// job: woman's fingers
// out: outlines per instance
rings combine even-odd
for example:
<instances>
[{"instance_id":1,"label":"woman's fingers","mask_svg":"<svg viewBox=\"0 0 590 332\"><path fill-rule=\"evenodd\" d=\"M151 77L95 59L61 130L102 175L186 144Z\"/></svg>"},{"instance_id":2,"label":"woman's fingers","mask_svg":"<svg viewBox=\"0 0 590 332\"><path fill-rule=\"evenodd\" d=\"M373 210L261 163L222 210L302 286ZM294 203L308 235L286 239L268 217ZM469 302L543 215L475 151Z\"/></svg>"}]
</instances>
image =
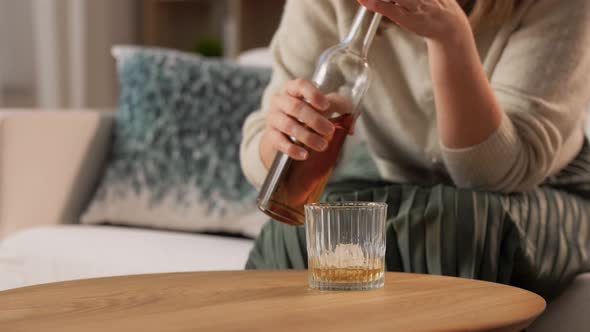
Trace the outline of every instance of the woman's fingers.
<instances>
[{"instance_id":1,"label":"woman's fingers","mask_svg":"<svg viewBox=\"0 0 590 332\"><path fill-rule=\"evenodd\" d=\"M302 99L308 103L314 108L319 111L324 111L328 109L330 105L328 100L320 90L311 82L307 80L300 79L288 81L285 87L285 92L289 95L296 98Z\"/></svg>"},{"instance_id":2,"label":"woman's fingers","mask_svg":"<svg viewBox=\"0 0 590 332\"><path fill-rule=\"evenodd\" d=\"M443 43L456 38L457 33L462 33L468 30L472 32L467 15L457 0L392 0L388 2L381 0L358 0L359 3L365 6L370 10L380 13L396 23L403 28L429 40L437 40Z\"/></svg>"},{"instance_id":3,"label":"woman's fingers","mask_svg":"<svg viewBox=\"0 0 590 332\"><path fill-rule=\"evenodd\" d=\"M312 149L319 152L325 151L328 146L328 141L323 137L304 127L302 124L286 114L282 112L271 112L268 116L268 122L272 128L288 136L292 137L299 142Z\"/></svg>"},{"instance_id":4,"label":"woman's fingers","mask_svg":"<svg viewBox=\"0 0 590 332\"><path fill-rule=\"evenodd\" d=\"M423 2L422 0L395 0L389 2L393 3L399 7L401 7L411 13L415 13L421 10L421 9ZM379 0L382 2L386 2L387 1Z\"/></svg>"},{"instance_id":5,"label":"woman's fingers","mask_svg":"<svg viewBox=\"0 0 590 332\"><path fill-rule=\"evenodd\" d=\"M271 128L267 130L265 139L270 140L271 144L276 150L286 154L291 158L297 160L306 160L309 154L304 148L299 146L295 144L290 140L282 133L276 129Z\"/></svg>"},{"instance_id":6,"label":"woman's fingers","mask_svg":"<svg viewBox=\"0 0 590 332\"><path fill-rule=\"evenodd\" d=\"M395 22L401 25L404 25L408 23L408 15L406 15L412 11L410 9L403 6L397 2L385 2L381 0L357 0L364 6L371 10L379 13L385 16Z\"/></svg>"},{"instance_id":7,"label":"woman's fingers","mask_svg":"<svg viewBox=\"0 0 590 332\"><path fill-rule=\"evenodd\" d=\"M327 136L332 135L335 129L333 124L308 104L300 99L286 95L276 95L275 105L278 109L303 123L321 135Z\"/></svg>"},{"instance_id":8,"label":"woman's fingers","mask_svg":"<svg viewBox=\"0 0 590 332\"><path fill-rule=\"evenodd\" d=\"M323 113L352 114L355 107L349 99L337 93L325 95L312 83L306 80L295 80L287 83L283 92L274 95L271 101L271 106L267 118L267 127L265 140L270 140L272 147L284 153L297 160L306 160L309 154L307 148L319 152L323 152L328 148L329 142L337 127L330 120L326 119Z\"/></svg>"}]
</instances>

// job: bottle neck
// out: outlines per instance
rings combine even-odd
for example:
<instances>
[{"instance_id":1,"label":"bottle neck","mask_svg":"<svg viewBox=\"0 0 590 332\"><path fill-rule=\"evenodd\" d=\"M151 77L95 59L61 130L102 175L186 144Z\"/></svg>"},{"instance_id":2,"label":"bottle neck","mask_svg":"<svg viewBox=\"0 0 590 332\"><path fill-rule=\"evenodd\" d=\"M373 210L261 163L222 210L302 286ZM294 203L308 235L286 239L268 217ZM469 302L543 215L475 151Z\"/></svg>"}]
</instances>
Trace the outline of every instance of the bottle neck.
<instances>
[{"instance_id":1,"label":"bottle neck","mask_svg":"<svg viewBox=\"0 0 590 332\"><path fill-rule=\"evenodd\" d=\"M364 58L367 58L373 41L382 19L382 15L377 13L372 12L363 6L360 6L353 23L350 31L343 41L343 44L354 52L360 55Z\"/></svg>"}]
</instances>

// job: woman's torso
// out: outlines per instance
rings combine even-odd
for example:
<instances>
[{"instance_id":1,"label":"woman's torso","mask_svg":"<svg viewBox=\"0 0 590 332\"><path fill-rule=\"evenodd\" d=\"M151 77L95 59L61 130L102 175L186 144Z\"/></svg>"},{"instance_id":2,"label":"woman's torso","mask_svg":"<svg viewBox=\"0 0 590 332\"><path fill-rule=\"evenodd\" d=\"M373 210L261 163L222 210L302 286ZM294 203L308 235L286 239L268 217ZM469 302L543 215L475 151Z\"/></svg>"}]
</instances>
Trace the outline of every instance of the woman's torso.
<instances>
[{"instance_id":1,"label":"woman's torso","mask_svg":"<svg viewBox=\"0 0 590 332\"><path fill-rule=\"evenodd\" d=\"M390 21L382 23L382 28L372 47L369 60L373 73L370 87L363 101L363 114L359 121L360 135L347 146L348 150L354 149L359 141L365 142L375 162L381 178L392 181L422 184L430 184L451 181L445 169L437 129L435 104L432 83L430 77L427 47L424 39L400 28ZM479 30L475 35L476 44L486 72L491 77L510 35L509 31L516 22L512 21L502 26ZM338 11L338 28L341 38L346 35L358 8L354 3L340 2L342 8Z\"/></svg>"}]
</instances>

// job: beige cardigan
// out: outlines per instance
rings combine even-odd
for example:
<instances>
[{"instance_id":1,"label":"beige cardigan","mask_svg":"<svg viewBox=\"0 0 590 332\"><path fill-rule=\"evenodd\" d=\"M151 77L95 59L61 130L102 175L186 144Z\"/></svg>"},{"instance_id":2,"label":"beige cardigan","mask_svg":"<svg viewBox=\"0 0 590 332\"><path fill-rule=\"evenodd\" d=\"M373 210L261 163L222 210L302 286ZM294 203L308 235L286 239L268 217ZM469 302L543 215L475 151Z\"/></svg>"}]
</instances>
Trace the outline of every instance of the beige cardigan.
<instances>
[{"instance_id":1,"label":"beige cardigan","mask_svg":"<svg viewBox=\"0 0 590 332\"><path fill-rule=\"evenodd\" d=\"M400 182L429 185L444 180L451 180L460 187L509 192L530 190L571 162L583 145L585 112L590 102L590 0L525 0L511 20L499 28L478 31L476 41L483 65L505 114L501 127L483 143L466 149L454 150L442 145L437 134L436 115L425 41L421 38L393 25L375 40L370 59L371 67L376 69L373 81L363 103L364 112L359 124L383 179ZM242 167L246 177L259 188L267 173L259 157L259 146L270 96L289 79L311 77L318 57L324 49L339 42L348 30L357 8L355 0L289 0L281 25L273 41L274 74L263 101L262 111L252 114L245 123L241 154Z\"/></svg>"}]
</instances>

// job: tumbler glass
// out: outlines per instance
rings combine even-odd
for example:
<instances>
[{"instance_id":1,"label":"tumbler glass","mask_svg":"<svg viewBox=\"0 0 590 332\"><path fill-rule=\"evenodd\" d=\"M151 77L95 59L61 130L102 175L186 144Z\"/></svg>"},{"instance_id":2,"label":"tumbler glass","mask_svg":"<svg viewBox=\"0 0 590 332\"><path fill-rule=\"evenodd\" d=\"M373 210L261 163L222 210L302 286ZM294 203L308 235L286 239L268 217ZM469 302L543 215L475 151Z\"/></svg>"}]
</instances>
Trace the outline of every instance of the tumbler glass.
<instances>
[{"instance_id":1,"label":"tumbler glass","mask_svg":"<svg viewBox=\"0 0 590 332\"><path fill-rule=\"evenodd\" d=\"M305 223L307 242L309 271L308 275L310 287L322 290L367 290L383 287L384 281L385 231L387 204L381 203L357 202L334 202L330 203L310 204L305 206L306 219Z\"/></svg>"}]
</instances>

